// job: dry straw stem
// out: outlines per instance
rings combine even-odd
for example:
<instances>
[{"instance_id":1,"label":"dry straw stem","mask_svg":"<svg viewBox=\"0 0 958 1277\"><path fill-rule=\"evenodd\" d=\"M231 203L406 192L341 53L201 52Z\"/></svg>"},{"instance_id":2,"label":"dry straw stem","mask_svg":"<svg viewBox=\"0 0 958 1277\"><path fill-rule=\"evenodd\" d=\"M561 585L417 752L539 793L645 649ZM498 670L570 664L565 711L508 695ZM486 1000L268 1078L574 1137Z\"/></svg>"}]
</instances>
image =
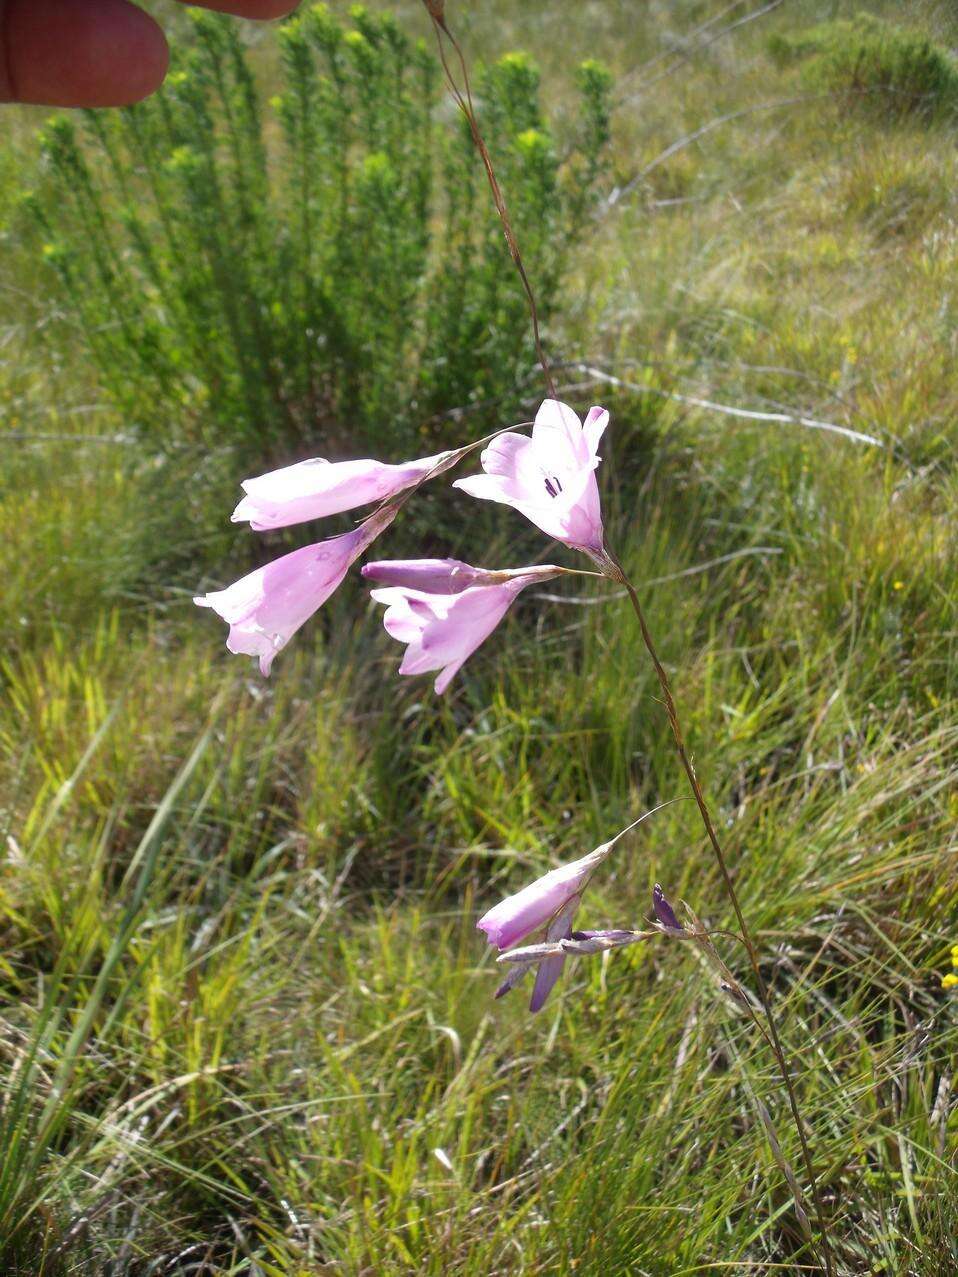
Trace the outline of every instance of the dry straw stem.
<instances>
[{"instance_id":1,"label":"dry straw stem","mask_svg":"<svg viewBox=\"0 0 958 1277\"><path fill-rule=\"evenodd\" d=\"M527 299L537 355L542 368L549 396L557 399L555 382L542 343L535 295L527 275L502 191L476 116L467 67L461 48L445 21L443 0L423 0L434 26L440 60L451 94L468 122L471 134L482 161L510 254L520 278ZM448 40L456 54L462 74L463 90L459 88L449 66L443 43L443 35Z\"/></svg>"}]
</instances>

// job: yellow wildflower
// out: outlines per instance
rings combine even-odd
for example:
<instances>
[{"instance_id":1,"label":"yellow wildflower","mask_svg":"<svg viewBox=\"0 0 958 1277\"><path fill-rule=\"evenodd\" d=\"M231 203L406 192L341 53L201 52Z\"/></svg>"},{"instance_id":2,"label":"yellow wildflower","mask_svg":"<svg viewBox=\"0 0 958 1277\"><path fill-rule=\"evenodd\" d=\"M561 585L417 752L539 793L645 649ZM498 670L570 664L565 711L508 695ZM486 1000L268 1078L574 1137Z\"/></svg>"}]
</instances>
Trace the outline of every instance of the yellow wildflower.
<instances>
[{"instance_id":1,"label":"yellow wildflower","mask_svg":"<svg viewBox=\"0 0 958 1277\"><path fill-rule=\"evenodd\" d=\"M941 987L944 989L950 989L958 986L958 974L950 973L941 978Z\"/></svg>"}]
</instances>

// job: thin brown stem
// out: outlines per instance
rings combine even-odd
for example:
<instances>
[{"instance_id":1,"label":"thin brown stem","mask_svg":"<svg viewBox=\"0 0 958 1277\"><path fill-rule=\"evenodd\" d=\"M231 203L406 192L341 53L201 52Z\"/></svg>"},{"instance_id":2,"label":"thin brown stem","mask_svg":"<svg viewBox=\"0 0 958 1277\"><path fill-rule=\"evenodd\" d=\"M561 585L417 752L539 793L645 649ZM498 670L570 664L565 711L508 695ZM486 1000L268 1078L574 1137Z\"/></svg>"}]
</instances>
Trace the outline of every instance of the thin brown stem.
<instances>
[{"instance_id":1,"label":"thin brown stem","mask_svg":"<svg viewBox=\"0 0 958 1277\"><path fill-rule=\"evenodd\" d=\"M606 550L604 559L598 562L604 573L625 587L638 620L643 639L658 678L678 753L698 807L740 929L742 942L747 951L767 1024L767 1031L750 1007L752 1017L772 1050L780 1071L799 1138L816 1211L824 1267L828 1277L833 1277L834 1271L819 1189L793 1083L771 1006L768 991L759 966L757 951L747 926L705 798L686 748L667 674L659 658L635 589L618 560L611 551ZM476 116L467 66L460 46L446 23L443 0L422 0L434 26L440 59L450 92L467 121L474 143L481 158L509 251L527 298L536 350L550 397L557 398L553 375L542 344L535 296L525 268L503 194ZM448 62L443 41L444 36L455 51L462 77L463 91L459 88ZM773 0L770 9L782 0Z\"/></svg>"},{"instance_id":2,"label":"thin brown stem","mask_svg":"<svg viewBox=\"0 0 958 1277\"><path fill-rule=\"evenodd\" d=\"M523 261L504 197L479 125L473 102L467 66L460 46L442 16L436 12L436 6L426 3L435 31L440 60L450 92L467 121L474 143L482 161L510 255L515 266L527 299L537 356L542 369L549 396L554 399L557 395L551 368L542 344L537 303ZM447 60L442 36L448 40L456 54L462 76L463 90L457 84Z\"/></svg>"},{"instance_id":3,"label":"thin brown stem","mask_svg":"<svg viewBox=\"0 0 958 1277\"><path fill-rule=\"evenodd\" d=\"M816 1213L824 1268L829 1277L833 1277L834 1269L820 1192L791 1074L781 1041L767 986L760 968L757 949L748 928L704 794L686 745L668 677L657 651L635 588L614 553L606 548L610 576L625 588L638 621L643 641L656 673L677 751L698 808L746 949L768 1029L766 1036L779 1068L800 1144Z\"/></svg>"}]
</instances>

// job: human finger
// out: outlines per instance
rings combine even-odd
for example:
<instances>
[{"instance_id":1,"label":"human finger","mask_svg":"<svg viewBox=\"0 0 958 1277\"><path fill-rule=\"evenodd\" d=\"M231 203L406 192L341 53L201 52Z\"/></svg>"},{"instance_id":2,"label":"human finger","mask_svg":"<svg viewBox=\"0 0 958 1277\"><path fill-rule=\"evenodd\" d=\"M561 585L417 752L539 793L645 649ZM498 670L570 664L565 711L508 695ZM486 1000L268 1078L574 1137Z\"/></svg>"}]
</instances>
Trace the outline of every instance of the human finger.
<instances>
[{"instance_id":1,"label":"human finger","mask_svg":"<svg viewBox=\"0 0 958 1277\"><path fill-rule=\"evenodd\" d=\"M139 100L159 87L166 73L169 57L165 35L155 21L128 0L0 0L0 100L66 107L122 106Z\"/></svg>"}]
</instances>

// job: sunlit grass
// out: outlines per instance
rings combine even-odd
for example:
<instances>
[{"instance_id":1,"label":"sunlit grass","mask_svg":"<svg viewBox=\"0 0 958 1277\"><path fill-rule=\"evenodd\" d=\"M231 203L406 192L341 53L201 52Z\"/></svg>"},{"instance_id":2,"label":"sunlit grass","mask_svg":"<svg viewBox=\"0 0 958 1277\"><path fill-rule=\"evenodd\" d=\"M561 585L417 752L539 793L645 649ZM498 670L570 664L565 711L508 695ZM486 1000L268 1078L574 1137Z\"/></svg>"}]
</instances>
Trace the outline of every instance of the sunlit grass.
<instances>
[{"instance_id":1,"label":"sunlit grass","mask_svg":"<svg viewBox=\"0 0 958 1277\"><path fill-rule=\"evenodd\" d=\"M0 1268L26 1274L598 1273L798 1272L811 1261L757 1107L767 1103L788 1160L800 1162L771 1059L686 949L664 941L572 966L542 1015L530 1021L520 992L493 1003L496 975L473 921L505 886L598 844L648 806L685 794L661 706L624 601L593 585L531 590L441 703L426 680L397 679L398 654L355 582L280 655L269 683L223 651L221 627L189 604L191 590L233 579L261 549L226 523L236 479L227 453L157 462L104 407L68 336L40 342L45 310L29 262L12 252L3 283L29 293L6 308L0 390L7 440L0 492L6 641L0 650L0 984L3 988L0 1141ZM658 395L618 394L602 472L610 533L642 590L784 1024L842 1272L949 1272L955 1265L954 1005L938 987L958 931L956 604L952 278L955 264L953 135L814 103L740 117L679 151L605 216L579 258L558 350L636 384L748 408L797 412L878 435L882 449L790 425L723 418ZM818 5L788 6L688 60L617 117L616 162L623 180L713 116L796 93L765 55L767 25L818 20ZM625 73L709 16L697 5L643 15L609 4L587 31L578 7L498 4L462 22L466 44L492 56L516 44L541 48L545 72L593 51ZM691 803L675 801L626 840L584 904L583 925L640 924L656 879L719 929L730 919ZM543 548L504 510L494 546L449 547L499 567ZM575 404L607 395L571 369L563 375ZM944 8L918 15L943 41L955 36ZM722 955L745 980L744 956L728 941ZM455 529L454 496L429 497ZM14 166L30 165L29 134L19 134ZM415 545L408 522L384 548Z\"/></svg>"}]
</instances>

